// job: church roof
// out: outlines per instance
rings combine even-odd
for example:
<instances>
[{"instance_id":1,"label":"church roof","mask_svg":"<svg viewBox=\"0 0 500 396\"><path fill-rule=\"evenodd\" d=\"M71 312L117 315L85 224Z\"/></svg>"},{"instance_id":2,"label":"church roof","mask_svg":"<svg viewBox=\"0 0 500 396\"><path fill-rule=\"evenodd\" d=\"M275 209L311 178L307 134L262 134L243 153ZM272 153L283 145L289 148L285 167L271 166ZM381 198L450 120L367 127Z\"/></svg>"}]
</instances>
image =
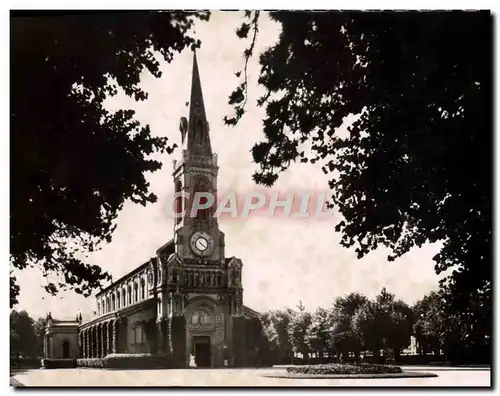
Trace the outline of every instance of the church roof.
<instances>
[{"instance_id":1,"label":"church roof","mask_svg":"<svg viewBox=\"0 0 500 396\"><path fill-rule=\"evenodd\" d=\"M243 311L244 315L246 315L252 317L259 317L260 315L257 311L253 310L250 308L246 306L243 306Z\"/></svg>"},{"instance_id":2,"label":"church roof","mask_svg":"<svg viewBox=\"0 0 500 396\"><path fill-rule=\"evenodd\" d=\"M114 287L115 286L123 282L129 278L140 272L146 268L150 263L151 259L127 273L97 293L95 297L98 297ZM175 250L174 240L172 239L168 241L168 242L157 249L156 254L159 255L163 253L167 255L174 252Z\"/></svg>"}]
</instances>

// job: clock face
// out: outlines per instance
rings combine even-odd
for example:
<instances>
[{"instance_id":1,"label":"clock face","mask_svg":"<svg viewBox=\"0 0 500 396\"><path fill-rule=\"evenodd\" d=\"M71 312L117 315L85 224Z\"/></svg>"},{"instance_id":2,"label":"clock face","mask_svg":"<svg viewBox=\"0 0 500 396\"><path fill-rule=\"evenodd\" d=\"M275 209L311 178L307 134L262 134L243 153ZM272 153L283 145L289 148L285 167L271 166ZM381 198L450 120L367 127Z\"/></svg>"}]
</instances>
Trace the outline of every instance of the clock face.
<instances>
[{"instance_id":1,"label":"clock face","mask_svg":"<svg viewBox=\"0 0 500 396\"><path fill-rule=\"evenodd\" d=\"M204 232L195 232L192 236L190 242L190 246L194 254L202 257L206 257L212 254L214 245L212 237L208 234Z\"/></svg>"},{"instance_id":2,"label":"clock face","mask_svg":"<svg viewBox=\"0 0 500 396\"><path fill-rule=\"evenodd\" d=\"M208 248L209 242L205 238L201 236L195 241L195 245L198 250L203 252Z\"/></svg>"}]
</instances>

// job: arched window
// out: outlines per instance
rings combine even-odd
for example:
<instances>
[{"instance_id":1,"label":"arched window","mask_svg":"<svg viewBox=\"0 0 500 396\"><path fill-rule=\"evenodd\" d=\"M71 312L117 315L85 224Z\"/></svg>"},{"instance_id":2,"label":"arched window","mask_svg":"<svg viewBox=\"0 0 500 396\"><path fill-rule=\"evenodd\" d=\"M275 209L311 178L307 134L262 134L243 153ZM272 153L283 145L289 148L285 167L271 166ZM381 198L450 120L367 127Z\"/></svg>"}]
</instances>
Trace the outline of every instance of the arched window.
<instances>
[{"instance_id":1,"label":"arched window","mask_svg":"<svg viewBox=\"0 0 500 396\"><path fill-rule=\"evenodd\" d=\"M122 298L122 307L126 307L127 303L127 292L125 288L123 289Z\"/></svg>"},{"instance_id":2,"label":"arched window","mask_svg":"<svg viewBox=\"0 0 500 396\"><path fill-rule=\"evenodd\" d=\"M182 190L182 184L180 180L177 180L175 184L175 190L176 196L175 194L174 209L174 213L177 215L182 213L182 209L183 197L178 195ZM176 218L176 224L179 224L183 218L180 216Z\"/></svg>"},{"instance_id":3,"label":"arched window","mask_svg":"<svg viewBox=\"0 0 500 396\"><path fill-rule=\"evenodd\" d=\"M145 342L145 339L143 329L141 324L136 324L134 328L134 343L137 344L141 344Z\"/></svg>"},{"instance_id":4,"label":"arched window","mask_svg":"<svg viewBox=\"0 0 500 396\"><path fill-rule=\"evenodd\" d=\"M120 309L121 299L121 294L119 290L117 292L116 309Z\"/></svg>"},{"instance_id":5,"label":"arched window","mask_svg":"<svg viewBox=\"0 0 500 396\"><path fill-rule=\"evenodd\" d=\"M106 313L110 312L110 297L108 297L110 296L106 297Z\"/></svg>"},{"instance_id":6,"label":"arched window","mask_svg":"<svg viewBox=\"0 0 500 396\"><path fill-rule=\"evenodd\" d=\"M212 190L209 181L205 178L198 178L196 181L194 191L193 200L197 193L210 193ZM199 209L196 213L196 219L205 221L209 219L211 211L211 208L204 209ZM208 198L202 195L199 199L200 206L208 202Z\"/></svg>"},{"instance_id":7,"label":"arched window","mask_svg":"<svg viewBox=\"0 0 500 396\"><path fill-rule=\"evenodd\" d=\"M144 278L141 278L140 285L140 290L141 300L144 300L145 298L145 283Z\"/></svg>"},{"instance_id":8,"label":"arched window","mask_svg":"<svg viewBox=\"0 0 500 396\"><path fill-rule=\"evenodd\" d=\"M98 315L101 315L101 306L99 302L97 304L97 311Z\"/></svg>"},{"instance_id":9,"label":"arched window","mask_svg":"<svg viewBox=\"0 0 500 396\"><path fill-rule=\"evenodd\" d=\"M112 294L111 299L111 310L114 311L116 310L116 299L115 294Z\"/></svg>"},{"instance_id":10,"label":"arched window","mask_svg":"<svg viewBox=\"0 0 500 396\"><path fill-rule=\"evenodd\" d=\"M137 282L134 282L134 303L138 302L138 286Z\"/></svg>"},{"instance_id":11,"label":"arched window","mask_svg":"<svg viewBox=\"0 0 500 396\"><path fill-rule=\"evenodd\" d=\"M132 303L132 287L129 285L127 289L128 301L128 305L131 305Z\"/></svg>"}]
</instances>

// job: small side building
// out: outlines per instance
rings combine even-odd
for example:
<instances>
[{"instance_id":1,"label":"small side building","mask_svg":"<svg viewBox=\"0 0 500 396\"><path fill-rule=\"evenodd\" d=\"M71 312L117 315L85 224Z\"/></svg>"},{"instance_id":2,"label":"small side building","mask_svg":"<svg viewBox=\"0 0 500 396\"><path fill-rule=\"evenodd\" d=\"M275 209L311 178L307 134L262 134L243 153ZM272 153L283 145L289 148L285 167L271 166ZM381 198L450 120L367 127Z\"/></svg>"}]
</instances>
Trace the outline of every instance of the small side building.
<instances>
[{"instance_id":1,"label":"small side building","mask_svg":"<svg viewBox=\"0 0 500 396\"><path fill-rule=\"evenodd\" d=\"M45 359L74 359L78 358L80 354L80 350L78 342L79 327L81 323L81 314L74 320L57 320L53 319L50 313L47 316L47 323L44 341L44 354Z\"/></svg>"}]
</instances>

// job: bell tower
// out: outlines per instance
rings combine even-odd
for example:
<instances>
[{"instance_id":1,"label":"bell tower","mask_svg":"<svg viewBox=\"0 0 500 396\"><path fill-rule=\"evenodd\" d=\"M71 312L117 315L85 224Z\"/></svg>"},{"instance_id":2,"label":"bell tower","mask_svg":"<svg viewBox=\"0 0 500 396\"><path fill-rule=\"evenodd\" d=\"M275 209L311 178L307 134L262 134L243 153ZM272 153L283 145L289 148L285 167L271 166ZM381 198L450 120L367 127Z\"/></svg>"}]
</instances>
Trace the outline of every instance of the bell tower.
<instances>
[{"instance_id":1,"label":"bell tower","mask_svg":"<svg viewBox=\"0 0 500 396\"><path fill-rule=\"evenodd\" d=\"M176 216L174 223L175 246L177 255L184 264L199 264L224 265L224 234L219 230L217 218L213 216L216 210L217 194L217 178L218 172L217 155L212 152L209 131L209 124L206 116L199 71L195 52L193 56L191 91L189 106L189 119L182 117L179 125L182 141L182 154L180 160L174 162L173 178L176 196L174 203L174 209Z\"/></svg>"}]
</instances>

